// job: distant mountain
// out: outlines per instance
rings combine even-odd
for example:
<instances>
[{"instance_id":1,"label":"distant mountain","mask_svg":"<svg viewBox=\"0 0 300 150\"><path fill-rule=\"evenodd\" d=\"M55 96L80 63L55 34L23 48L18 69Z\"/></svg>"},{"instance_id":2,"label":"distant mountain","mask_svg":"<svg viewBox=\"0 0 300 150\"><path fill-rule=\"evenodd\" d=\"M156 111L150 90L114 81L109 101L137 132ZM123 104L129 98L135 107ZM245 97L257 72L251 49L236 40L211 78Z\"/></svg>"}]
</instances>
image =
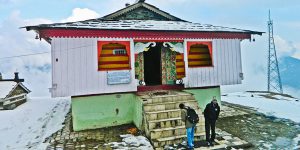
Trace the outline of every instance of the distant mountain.
<instances>
[{"instance_id":1,"label":"distant mountain","mask_svg":"<svg viewBox=\"0 0 300 150\"><path fill-rule=\"evenodd\" d=\"M286 85L293 88L298 89L300 89L300 59L299 59L292 57L284 57L279 60L279 66L281 77L282 82L283 86Z\"/></svg>"}]
</instances>

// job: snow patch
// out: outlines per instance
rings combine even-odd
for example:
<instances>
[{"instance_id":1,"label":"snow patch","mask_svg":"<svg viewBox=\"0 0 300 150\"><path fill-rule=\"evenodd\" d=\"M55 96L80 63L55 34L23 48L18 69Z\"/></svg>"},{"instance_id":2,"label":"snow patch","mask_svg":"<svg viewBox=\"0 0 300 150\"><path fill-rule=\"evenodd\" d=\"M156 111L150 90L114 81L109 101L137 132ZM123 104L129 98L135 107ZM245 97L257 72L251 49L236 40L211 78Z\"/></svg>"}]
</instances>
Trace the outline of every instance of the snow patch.
<instances>
[{"instance_id":1,"label":"snow patch","mask_svg":"<svg viewBox=\"0 0 300 150\"><path fill-rule=\"evenodd\" d=\"M123 142L112 142L104 145L109 145L110 147L115 149L118 150L127 150L131 149L140 150L153 150L153 148L152 146L146 137L142 136L136 136L129 134L124 134L126 135L121 135L119 136L123 138L122 141Z\"/></svg>"},{"instance_id":2,"label":"snow patch","mask_svg":"<svg viewBox=\"0 0 300 150\"><path fill-rule=\"evenodd\" d=\"M294 149L300 149L300 135L299 133L297 137L293 139L294 145Z\"/></svg>"},{"instance_id":3,"label":"snow patch","mask_svg":"<svg viewBox=\"0 0 300 150\"><path fill-rule=\"evenodd\" d=\"M46 149L48 143L43 143L46 137L50 136L50 135L63 127L62 123L64 122L66 114L70 111L70 98L55 98L57 99L49 98L30 98L27 102L13 110L0 111L0 118L1 122L0 127L0 149L14 150L25 149Z\"/></svg>"}]
</instances>

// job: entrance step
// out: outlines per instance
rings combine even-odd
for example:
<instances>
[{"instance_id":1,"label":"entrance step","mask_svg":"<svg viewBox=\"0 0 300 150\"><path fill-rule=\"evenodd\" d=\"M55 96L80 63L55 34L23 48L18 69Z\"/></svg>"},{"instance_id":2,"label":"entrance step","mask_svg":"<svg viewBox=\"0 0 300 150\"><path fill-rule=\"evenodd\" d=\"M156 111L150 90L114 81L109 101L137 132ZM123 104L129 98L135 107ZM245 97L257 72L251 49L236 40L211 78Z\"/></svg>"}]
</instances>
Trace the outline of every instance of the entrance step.
<instances>
[{"instance_id":1,"label":"entrance step","mask_svg":"<svg viewBox=\"0 0 300 150\"><path fill-rule=\"evenodd\" d=\"M153 103L149 104L144 104L144 111L148 112L159 111L167 110L178 109L180 103L182 103L189 106L193 108L197 108L198 106L198 102L195 100L180 100L182 101L168 102Z\"/></svg>"},{"instance_id":2,"label":"entrance step","mask_svg":"<svg viewBox=\"0 0 300 150\"><path fill-rule=\"evenodd\" d=\"M172 118L164 119L156 120L148 121L148 129L150 130L154 129L167 128L179 126L181 126L185 125L183 121L182 122L181 117L177 117L179 118ZM204 121L200 120L202 119L203 119L200 114L199 116L200 118L199 117L200 121L199 121L198 125L203 125Z\"/></svg>"},{"instance_id":3,"label":"entrance step","mask_svg":"<svg viewBox=\"0 0 300 150\"><path fill-rule=\"evenodd\" d=\"M156 111L150 112L144 112L145 118L149 121L165 119L173 118L177 118L181 117L181 110L179 109L173 109L169 110ZM196 112L199 116L199 114L201 115L202 113L200 109L196 108L194 108Z\"/></svg>"},{"instance_id":4,"label":"entrance step","mask_svg":"<svg viewBox=\"0 0 300 150\"><path fill-rule=\"evenodd\" d=\"M195 100L194 96L189 94L183 93L177 94L179 95L172 93L174 92L170 93L170 95L158 95L160 96L146 95L140 97L143 99L143 103L146 104L153 104L160 103L171 102L182 101L191 100Z\"/></svg>"},{"instance_id":5,"label":"entrance step","mask_svg":"<svg viewBox=\"0 0 300 150\"><path fill-rule=\"evenodd\" d=\"M162 119L158 120L148 121L148 126L149 130L154 129L162 128L167 127L174 127L184 125L183 122L182 122L180 117L176 117L178 118L174 118Z\"/></svg>"},{"instance_id":6,"label":"entrance step","mask_svg":"<svg viewBox=\"0 0 300 150\"><path fill-rule=\"evenodd\" d=\"M194 109L199 116L199 123L196 125L195 132L196 139L204 138L204 118L200 109L197 101L192 94L180 91L151 91L153 92L137 93L143 101L143 106L144 126L146 135L150 140L155 148L158 149L162 148L166 145L171 144L178 144L185 140L186 135L186 131L185 124L181 119L181 109L179 109L179 104L182 103Z\"/></svg>"},{"instance_id":7,"label":"entrance step","mask_svg":"<svg viewBox=\"0 0 300 150\"><path fill-rule=\"evenodd\" d=\"M175 136L163 138L161 138L153 140L153 145L156 149L160 149L164 147L166 145L170 145L175 143L176 144L182 143L186 138L186 135L182 135L178 136ZM199 141L204 140L205 134L205 132L201 132L203 133L195 133L194 135L194 139L195 141Z\"/></svg>"},{"instance_id":8,"label":"entrance step","mask_svg":"<svg viewBox=\"0 0 300 150\"><path fill-rule=\"evenodd\" d=\"M153 139L163 138L168 137L177 136L186 135L186 129L184 125L183 126L179 126L167 128L155 129L150 130L150 138ZM195 133L200 133L204 132L204 129L202 125L198 124L197 125L195 128Z\"/></svg>"}]
</instances>

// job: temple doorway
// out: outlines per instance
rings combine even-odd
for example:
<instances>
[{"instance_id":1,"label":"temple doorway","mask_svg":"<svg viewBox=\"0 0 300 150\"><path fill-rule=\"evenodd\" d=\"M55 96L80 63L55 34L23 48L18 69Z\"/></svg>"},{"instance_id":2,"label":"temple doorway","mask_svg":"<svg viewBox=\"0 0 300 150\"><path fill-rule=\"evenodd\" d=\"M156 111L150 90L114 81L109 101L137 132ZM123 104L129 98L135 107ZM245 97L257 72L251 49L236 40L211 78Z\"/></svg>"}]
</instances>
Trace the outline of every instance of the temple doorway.
<instances>
[{"instance_id":1,"label":"temple doorway","mask_svg":"<svg viewBox=\"0 0 300 150\"><path fill-rule=\"evenodd\" d=\"M156 45L155 47L151 47L148 51L144 51L143 53L144 59L144 77L146 85L161 85L162 83L161 63L161 51L162 43L156 43Z\"/></svg>"}]
</instances>

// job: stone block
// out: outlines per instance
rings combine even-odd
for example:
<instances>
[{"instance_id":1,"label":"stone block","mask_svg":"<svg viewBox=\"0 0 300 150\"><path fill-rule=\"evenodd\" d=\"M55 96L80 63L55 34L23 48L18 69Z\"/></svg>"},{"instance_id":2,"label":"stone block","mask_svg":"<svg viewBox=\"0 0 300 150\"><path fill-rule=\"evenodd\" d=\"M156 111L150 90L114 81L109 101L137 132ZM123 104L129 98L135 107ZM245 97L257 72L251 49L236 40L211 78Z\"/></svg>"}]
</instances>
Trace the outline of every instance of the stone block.
<instances>
[{"instance_id":1,"label":"stone block","mask_svg":"<svg viewBox=\"0 0 300 150\"><path fill-rule=\"evenodd\" d=\"M153 106L155 107L155 111L161 111L166 110L166 109L164 104L159 105Z\"/></svg>"},{"instance_id":2,"label":"stone block","mask_svg":"<svg viewBox=\"0 0 300 150\"><path fill-rule=\"evenodd\" d=\"M165 124L166 129L167 128L171 127L171 121L166 121Z\"/></svg>"},{"instance_id":3,"label":"stone block","mask_svg":"<svg viewBox=\"0 0 300 150\"><path fill-rule=\"evenodd\" d=\"M186 133L186 129L184 128L180 128L182 129L178 129L174 131L174 136L176 136L185 135Z\"/></svg>"},{"instance_id":4,"label":"stone block","mask_svg":"<svg viewBox=\"0 0 300 150\"><path fill-rule=\"evenodd\" d=\"M146 116L147 120L152 121L153 120L157 120L158 118L158 114L153 114L155 113L151 114L147 114Z\"/></svg>"},{"instance_id":5,"label":"stone block","mask_svg":"<svg viewBox=\"0 0 300 150\"><path fill-rule=\"evenodd\" d=\"M162 131L161 138L163 137L167 137L174 136L173 133L174 130L164 130L166 131Z\"/></svg>"},{"instance_id":6,"label":"stone block","mask_svg":"<svg viewBox=\"0 0 300 150\"><path fill-rule=\"evenodd\" d=\"M151 139L157 139L161 137L162 133L163 132L157 132L151 131L150 134Z\"/></svg>"},{"instance_id":7,"label":"stone block","mask_svg":"<svg viewBox=\"0 0 300 150\"><path fill-rule=\"evenodd\" d=\"M170 112L169 115L170 118L174 118L181 117L181 111L172 111L174 112Z\"/></svg>"}]
</instances>

